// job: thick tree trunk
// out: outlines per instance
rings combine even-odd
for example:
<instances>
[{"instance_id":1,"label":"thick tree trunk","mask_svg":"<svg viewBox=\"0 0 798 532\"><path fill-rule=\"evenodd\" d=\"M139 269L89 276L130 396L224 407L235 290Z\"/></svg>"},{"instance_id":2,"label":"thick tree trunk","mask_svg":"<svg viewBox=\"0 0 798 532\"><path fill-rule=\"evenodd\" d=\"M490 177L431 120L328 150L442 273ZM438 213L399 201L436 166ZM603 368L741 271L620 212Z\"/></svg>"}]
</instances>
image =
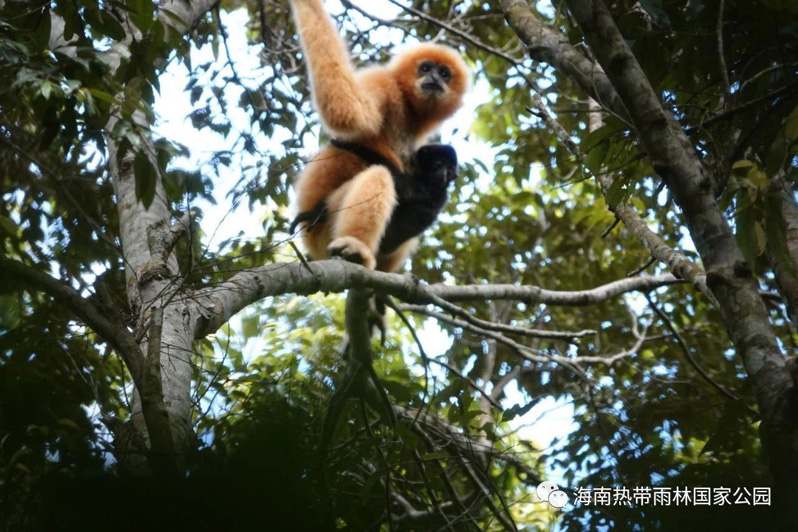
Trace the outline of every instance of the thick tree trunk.
<instances>
[{"instance_id":1,"label":"thick tree trunk","mask_svg":"<svg viewBox=\"0 0 798 532\"><path fill-rule=\"evenodd\" d=\"M760 427L762 441L776 485L775 496L783 502L781 509L795 515L795 504L784 504L798 497L798 426L792 402L794 383L770 323L767 310L758 292L758 285L744 259L724 214L714 198L710 178L681 127L663 107L603 2L599 0L566 0L569 10L581 28L599 64L595 65L583 56L578 62L572 59L575 50L569 45L566 37L543 25L531 12L527 4L518 0L502 0L501 4L510 24L524 41L533 58L550 63L582 86L586 92L611 111L618 112L623 107L656 171L669 187L679 205L707 273L707 284L718 302L731 339L745 366L754 390L762 420ZM560 38L552 38L551 32L557 33Z\"/></svg>"},{"instance_id":2,"label":"thick tree trunk","mask_svg":"<svg viewBox=\"0 0 798 532\"><path fill-rule=\"evenodd\" d=\"M170 214L161 180L157 180L155 198L147 209L136 196L133 153L118 157L119 148L114 137L108 133L110 172L117 198L119 215L119 230L126 267L128 298L132 308L138 312L138 332L139 348L137 353L123 353L135 385L131 422L116 438L120 459L133 473L148 473L152 464L158 469L175 469L176 457L188 450L193 442L191 416L191 357L198 313L192 311L178 281L179 272L176 258L168 251L164 256L163 250L169 247ZM186 34L218 0L199 0L191 2L164 0L159 5L159 18L176 39ZM125 25L130 33L108 53L109 76L113 77L121 62L121 49L142 37L128 19ZM50 47L68 55L74 55L74 41L64 41L64 23L52 12ZM153 159L156 152L150 136L141 135L141 149ZM130 451L147 451L155 460L149 464ZM137 113L133 118L145 131L149 125L142 113ZM113 116L105 127L110 134L119 119ZM156 333L159 341L148 341Z\"/></svg>"},{"instance_id":3,"label":"thick tree trunk","mask_svg":"<svg viewBox=\"0 0 798 532\"><path fill-rule=\"evenodd\" d=\"M170 252L165 259L160 252L169 233L171 216L167 205L165 192L160 178L156 183L155 197L147 209L137 197L133 160L136 153L128 152L118 161L118 148L112 138L109 144L111 167L119 215L119 228L126 268L127 289L130 306L138 313L139 329L145 328L148 334L142 336L140 348L148 361L144 389L137 389L133 396L132 423L155 453L177 454L187 452L192 441L190 384L195 322L181 292L177 260ZM154 146L149 138L143 137L142 148L145 152L154 153ZM152 441L152 430L164 431L164 422L170 434L160 434ZM160 336L160 342L154 343L148 340L156 330ZM123 455L129 454L129 449L121 449ZM162 319L159 324L154 319L155 315ZM113 119L109 124L109 130L113 128Z\"/></svg>"}]
</instances>

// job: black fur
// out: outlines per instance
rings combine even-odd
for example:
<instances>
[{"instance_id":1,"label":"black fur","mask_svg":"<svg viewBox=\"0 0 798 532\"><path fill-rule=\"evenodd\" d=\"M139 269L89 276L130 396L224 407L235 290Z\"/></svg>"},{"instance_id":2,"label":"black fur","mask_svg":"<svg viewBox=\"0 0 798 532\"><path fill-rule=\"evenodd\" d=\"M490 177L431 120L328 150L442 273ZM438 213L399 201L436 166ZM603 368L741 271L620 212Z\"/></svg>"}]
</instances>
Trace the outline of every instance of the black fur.
<instances>
[{"instance_id":1,"label":"black fur","mask_svg":"<svg viewBox=\"0 0 798 532\"><path fill-rule=\"evenodd\" d=\"M298 224L304 222L306 223L305 230L310 231L317 224L326 221L329 212L325 201L320 201L313 209L299 213L292 222L289 228L289 233L294 234L296 228Z\"/></svg>"},{"instance_id":2,"label":"black fur","mask_svg":"<svg viewBox=\"0 0 798 532\"><path fill-rule=\"evenodd\" d=\"M379 248L379 254L390 254L406 241L419 235L433 224L446 202L448 185L456 178L457 160L456 152L451 146L442 144L430 144L419 149L413 157L412 166L409 178L393 179L398 202L389 222Z\"/></svg>"},{"instance_id":3,"label":"black fur","mask_svg":"<svg viewBox=\"0 0 798 532\"><path fill-rule=\"evenodd\" d=\"M331 145L354 153L370 166L379 165L386 167L392 175L397 199L397 204L380 243L379 254L390 254L406 241L419 235L433 224L446 202L448 184L455 180L457 172L457 154L451 146L442 144L432 144L421 147L413 156L409 175L403 173L384 157L368 148L359 144L334 140ZM321 201L313 209L299 213L292 222L289 230L292 234L299 223L306 222L306 230L310 231L313 226L326 220L329 212L325 201Z\"/></svg>"}]
</instances>

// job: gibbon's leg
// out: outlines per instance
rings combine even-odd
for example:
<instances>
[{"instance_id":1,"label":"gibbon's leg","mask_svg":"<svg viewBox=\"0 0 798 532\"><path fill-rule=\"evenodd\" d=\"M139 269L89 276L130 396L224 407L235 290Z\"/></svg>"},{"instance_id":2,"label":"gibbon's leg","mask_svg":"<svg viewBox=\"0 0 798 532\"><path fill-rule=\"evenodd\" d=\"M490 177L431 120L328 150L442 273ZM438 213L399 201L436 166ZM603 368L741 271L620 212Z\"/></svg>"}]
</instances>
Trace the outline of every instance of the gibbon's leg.
<instances>
[{"instance_id":1,"label":"gibbon's leg","mask_svg":"<svg viewBox=\"0 0 798 532\"><path fill-rule=\"evenodd\" d=\"M329 198L330 210L333 216L332 241L327 248L331 254L341 256L353 262L357 262L370 269L374 269L376 262L375 256L387 224L396 205L396 197L392 176L387 168L380 166L372 166L358 174L350 181L335 191Z\"/></svg>"},{"instance_id":2,"label":"gibbon's leg","mask_svg":"<svg viewBox=\"0 0 798 532\"><path fill-rule=\"evenodd\" d=\"M418 238L412 238L402 244L394 251L388 254L378 256L376 269L380 271L393 272L399 269L411 253L416 249L418 242Z\"/></svg>"}]
</instances>

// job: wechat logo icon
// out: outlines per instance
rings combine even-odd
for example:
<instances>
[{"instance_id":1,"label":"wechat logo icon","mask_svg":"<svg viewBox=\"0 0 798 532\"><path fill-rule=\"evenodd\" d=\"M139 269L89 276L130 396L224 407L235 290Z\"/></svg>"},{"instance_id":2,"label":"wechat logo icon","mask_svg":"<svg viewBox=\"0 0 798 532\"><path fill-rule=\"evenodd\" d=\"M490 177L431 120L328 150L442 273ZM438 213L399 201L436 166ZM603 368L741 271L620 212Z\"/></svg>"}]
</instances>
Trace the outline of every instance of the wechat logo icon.
<instances>
[{"instance_id":1,"label":"wechat logo icon","mask_svg":"<svg viewBox=\"0 0 798 532\"><path fill-rule=\"evenodd\" d=\"M559 489L555 483L548 481L544 481L537 486L536 491L536 495L541 502L548 502L553 508L562 509L568 502L569 498L566 492Z\"/></svg>"}]
</instances>

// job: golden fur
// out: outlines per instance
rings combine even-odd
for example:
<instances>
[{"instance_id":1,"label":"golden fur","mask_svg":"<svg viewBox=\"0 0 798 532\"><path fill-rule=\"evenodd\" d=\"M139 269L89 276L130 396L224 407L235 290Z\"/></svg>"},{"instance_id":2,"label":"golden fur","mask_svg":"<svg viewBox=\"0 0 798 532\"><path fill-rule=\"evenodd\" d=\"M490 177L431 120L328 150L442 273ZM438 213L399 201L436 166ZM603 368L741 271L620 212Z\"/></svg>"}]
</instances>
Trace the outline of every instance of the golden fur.
<instances>
[{"instance_id":1,"label":"golden fur","mask_svg":"<svg viewBox=\"0 0 798 532\"><path fill-rule=\"evenodd\" d=\"M321 0L292 0L293 12L307 61L313 99L325 129L333 138L358 143L379 153L402 171L413 153L440 124L458 110L469 84L469 72L461 56L453 49L441 45L421 44L402 52L387 64L355 71L347 49L332 21L325 11ZM302 233L311 258L326 258L333 251L344 256L357 254L365 266L386 271L397 270L415 246L414 238L388 256L375 256L396 202L392 177L385 168L377 166L368 168L360 158L348 151L329 146L322 149L308 165L296 184L299 212L309 211L326 197L329 215L327 220ZM442 93L433 95L422 91L418 68L424 60L449 66L452 76Z\"/></svg>"}]
</instances>

